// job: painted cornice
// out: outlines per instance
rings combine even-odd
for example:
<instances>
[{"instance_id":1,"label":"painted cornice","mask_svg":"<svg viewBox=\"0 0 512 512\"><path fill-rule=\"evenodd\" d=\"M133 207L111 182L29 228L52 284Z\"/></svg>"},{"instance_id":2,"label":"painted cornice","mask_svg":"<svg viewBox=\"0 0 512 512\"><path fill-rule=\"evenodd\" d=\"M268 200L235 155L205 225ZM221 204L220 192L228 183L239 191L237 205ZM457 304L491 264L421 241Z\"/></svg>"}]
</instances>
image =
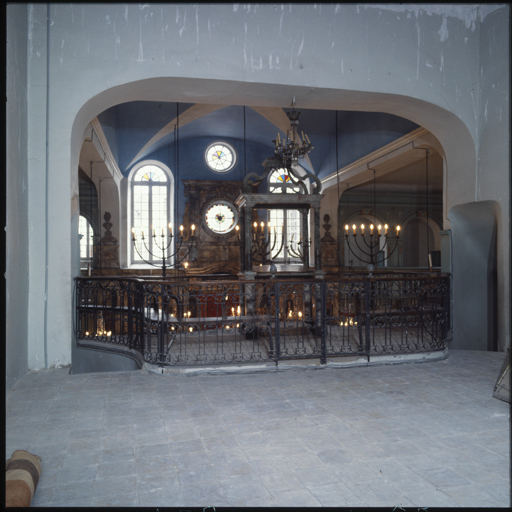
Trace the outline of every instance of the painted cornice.
<instances>
[{"instance_id":1,"label":"painted cornice","mask_svg":"<svg viewBox=\"0 0 512 512\"><path fill-rule=\"evenodd\" d=\"M358 159L337 171L332 173L321 180L324 190L338 183L342 183L359 175L371 168L373 166L381 164L387 161L398 157L413 148L413 142L416 147L427 145L432 145L437 148L436 141L429 131L424 128L420 127L394 141ZM369 179L372 179L373 175L369 175Z\"/></svg>"},{"instance_id":2,"label":"painted cornice","mask_svg":"<svg viewBox=\"0 0 512 512\"><path fill-rule=\"evenodd\" d=\"M100 123L97 117L95 117L90 124L100 147L98 148L100 155L103 153L103 158L105 164L115 181L118 182L123 179L123 175L119 168L115 158L111 150L107 139L103 131ZM92 143L95 142L93 137Z\"/></svg>"}]
</instances>

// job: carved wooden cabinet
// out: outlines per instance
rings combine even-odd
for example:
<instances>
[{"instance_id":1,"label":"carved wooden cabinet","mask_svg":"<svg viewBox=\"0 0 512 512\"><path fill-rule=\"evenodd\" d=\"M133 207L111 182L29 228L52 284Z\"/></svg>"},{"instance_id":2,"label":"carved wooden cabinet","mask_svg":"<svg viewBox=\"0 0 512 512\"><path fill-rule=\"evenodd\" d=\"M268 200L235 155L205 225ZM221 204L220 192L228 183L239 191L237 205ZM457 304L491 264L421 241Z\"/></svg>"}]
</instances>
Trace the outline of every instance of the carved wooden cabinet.
<instances>
[{"instance_id":1,"label":"carved wooden cabinet","mask_svg":"<svg viewBox=\"0 0 512 512\"><path fill-rule=\"evenodd\" d=\"M196 224L196 249L189 259L189 273L201 272L208 273L238 273L240 269L240 245L239 241L240 233L236 228L239 220L236 199L240 195L241 181L200 180L183 180L185 200L184 224L189 226L192 224ZM228 206L234 213L234 218L221 219L220 216L225 212L218 209L219 225L219 231L215 232L215 226L207 223L206 216L208 211L212 216L212 207L219 204Z\"/></svg>"}]
</instances>

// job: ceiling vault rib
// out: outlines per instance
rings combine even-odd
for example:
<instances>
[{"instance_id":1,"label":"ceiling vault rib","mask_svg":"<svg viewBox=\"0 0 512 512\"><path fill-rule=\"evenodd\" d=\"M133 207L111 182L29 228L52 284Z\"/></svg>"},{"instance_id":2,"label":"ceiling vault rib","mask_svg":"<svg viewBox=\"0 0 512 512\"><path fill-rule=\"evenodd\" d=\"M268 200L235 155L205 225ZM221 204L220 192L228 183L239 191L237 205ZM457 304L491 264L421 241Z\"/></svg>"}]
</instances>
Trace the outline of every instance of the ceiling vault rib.
<instances>
[{"instance_id":1,"label":"ceiling vault rib","mask_svg":"<svg viewBox=\"0 0 512 512\"><path fill-rule=\"evenodd\" d=\"M180 115L180 127L181 127L197 119L215 111L226 107L226 105L195 104ZM174 131L177 121L176 117L168 123L161 129L145 144L128 165L127 170L138 160L145 151L164 137Z\"/></svg>"}]
</instances>

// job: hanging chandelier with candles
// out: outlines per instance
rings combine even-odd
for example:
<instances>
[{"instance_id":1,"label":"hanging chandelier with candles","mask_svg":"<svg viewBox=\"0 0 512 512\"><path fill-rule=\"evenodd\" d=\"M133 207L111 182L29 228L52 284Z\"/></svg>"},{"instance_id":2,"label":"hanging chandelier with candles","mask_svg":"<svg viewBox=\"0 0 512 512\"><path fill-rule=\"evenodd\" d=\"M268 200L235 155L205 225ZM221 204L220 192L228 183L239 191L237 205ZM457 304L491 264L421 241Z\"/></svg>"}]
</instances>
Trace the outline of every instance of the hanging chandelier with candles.
<instances>
[{"instance_id":1,"label":"hanging chandelier with candles","mask_svg":"<svg viewBox=\"0 0 512 512\"><path fill-rule=\"evenodd\" d=\"M290 113L286 113L290 121L290 127L284 138L281 138L278 132L275 140L272 141L275 143L274 155L281 163L280 167L287 169L291 169L293 165L298 164L298 161L309 153L313 148L308 136L302 130L300 138L298 134L298 120L300 113L294 110Z\"/></svg>"},{"instance_id":2,"label":"hanging chandelier with candles","mask_svg":"<svg viewBox=\"0 0 512 512\"><path fill-rule=\"evenodd\" d=\"M265 159L263 163L265 170L263 174L259 175L255 172L249 173L245 176L242 186L242 191L248 193L252 192L252 187L257 185L267 178L272 171L287 170L287 177L294 185L299 187L301 194L312 194L316 195L321 193L322 187L321 181L314 173L306 171L304 167L299 168L299 161L308 155L314 148L307 134L302 131L300 133L298 128L300 112L295 110L295 96L292 101L293 111L287 113L290 123L289 127L282 138L279 131L273 140L274 148L274 155ZM310 193L305 183L309 180L312 184L312 190Z\"/></svg>"}]
</instances>

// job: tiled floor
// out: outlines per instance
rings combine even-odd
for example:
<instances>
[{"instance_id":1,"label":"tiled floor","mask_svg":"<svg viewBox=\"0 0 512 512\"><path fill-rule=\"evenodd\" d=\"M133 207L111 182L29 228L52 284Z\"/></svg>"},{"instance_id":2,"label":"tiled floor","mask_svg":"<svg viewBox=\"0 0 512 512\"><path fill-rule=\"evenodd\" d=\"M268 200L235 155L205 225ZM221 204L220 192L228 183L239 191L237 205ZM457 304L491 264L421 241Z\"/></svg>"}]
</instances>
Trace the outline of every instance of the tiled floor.
<instances>
[{"instance_id":1,"label":"tiled floor","mask_svg":"<svg viewBox=\"0 0 512 512\"><path fill-rule=\"evenodd\" d=\"M99 374L68 375L69 368L27 373L7 398L6 456L22 448L42 457L42 472L32 506L111 506L200 507L243 506L458 507L510 507L510 404L491 397L504 357L503 353L451 351L448 359L436 362L366 367L312 369L222 374L158 374L140 371Z\"/></svg>"}]
</instances>

